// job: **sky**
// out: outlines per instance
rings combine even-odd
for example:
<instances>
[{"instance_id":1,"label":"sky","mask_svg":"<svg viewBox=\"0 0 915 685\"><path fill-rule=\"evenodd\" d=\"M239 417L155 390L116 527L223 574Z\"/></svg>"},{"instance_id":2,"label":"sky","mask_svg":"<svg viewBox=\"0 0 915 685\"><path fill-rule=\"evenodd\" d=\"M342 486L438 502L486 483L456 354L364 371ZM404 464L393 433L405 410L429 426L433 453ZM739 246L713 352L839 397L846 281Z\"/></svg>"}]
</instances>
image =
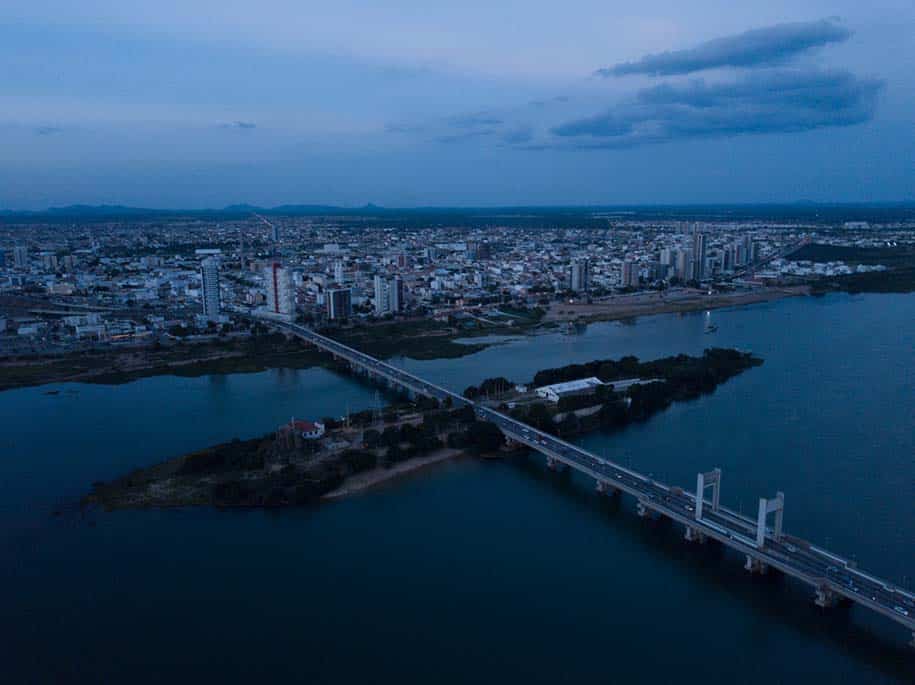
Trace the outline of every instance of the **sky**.
<instances>
[{"instance_id":1,"label":"sky","mask_svg":"<svg viewBox=\"0 0 915 685\"><path fill-rule=\"evenodd\" d=\"M357 2L353 0L161 0L139 3L110 0L3 0L0 4L0 209L36 209L73 204L116 204L157 208L214 208L236 203L413 206L450 206L915 201L915 4L911 0L861 1L603 0L497 0Z\"/></svg>"}]
</instances>

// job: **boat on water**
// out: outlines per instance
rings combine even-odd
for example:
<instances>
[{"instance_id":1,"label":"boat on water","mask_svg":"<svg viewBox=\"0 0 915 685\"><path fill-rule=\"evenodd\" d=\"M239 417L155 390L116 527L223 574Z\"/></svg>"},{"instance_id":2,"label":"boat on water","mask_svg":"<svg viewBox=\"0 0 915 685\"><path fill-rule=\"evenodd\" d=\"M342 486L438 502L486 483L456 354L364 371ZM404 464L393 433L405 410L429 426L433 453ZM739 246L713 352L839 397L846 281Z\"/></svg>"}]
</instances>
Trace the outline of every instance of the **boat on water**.
<instances>
[{"instance_id":1,"label":"boat on water","mask_svg":"<svg viewBox=\"0 0 915 685\"><path fill-rule=\"evenodd\" d=\"M713 333L718 330L718 329L717 325L712 324L708 324L705 329L703 333L708 334Z\"/></svg>"}]
</instances>

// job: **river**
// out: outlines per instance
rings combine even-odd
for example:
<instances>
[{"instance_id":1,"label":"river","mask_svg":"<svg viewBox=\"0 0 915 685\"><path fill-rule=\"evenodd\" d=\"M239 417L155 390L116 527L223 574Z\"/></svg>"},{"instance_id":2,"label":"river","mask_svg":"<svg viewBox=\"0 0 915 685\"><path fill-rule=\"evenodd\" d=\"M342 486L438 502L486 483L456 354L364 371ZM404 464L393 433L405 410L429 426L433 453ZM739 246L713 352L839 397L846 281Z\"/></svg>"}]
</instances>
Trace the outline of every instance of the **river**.
<instances>
[{"instance_id":1,"label":"river","mask_svg":"<svg viewBox=\"0 0 915 685\"><path fill-rule=\"evenodd\" d=\"M4 682L147 682L291 680L298 682L583 682L898 683L915 681L915 655L902 628L861 609L817 610L809 589L777 577L749 576L732 553L685 543L677 527L634 517L632 501L601 499L583 479L548 472L539 458L486 462L452 461L362 495L312 509L270 511L158 510L81 515L74 503L93 482L211 443L263 434L293 416L313 418L363 409L381 401L374 388L319 368L193 378L153 377L117 386L62 384L0 392L0 550L4 630L0 658ZM697 471L722 467L722 501L754 513L758 497L786 492L785 529L856 558L860 566L911 587L915 584L915 295L832 295L821 298L798 298L734 309L590 325L581 335L550 334L510 340L459 360L394 361L458 391L491 375L526 381L538 368L630 354L646 359L722 345L755 351L766 361L698 400L678 405L621 433L586 435L581 444L666 481L690 487Z\"/></svg>"}]
</instances>

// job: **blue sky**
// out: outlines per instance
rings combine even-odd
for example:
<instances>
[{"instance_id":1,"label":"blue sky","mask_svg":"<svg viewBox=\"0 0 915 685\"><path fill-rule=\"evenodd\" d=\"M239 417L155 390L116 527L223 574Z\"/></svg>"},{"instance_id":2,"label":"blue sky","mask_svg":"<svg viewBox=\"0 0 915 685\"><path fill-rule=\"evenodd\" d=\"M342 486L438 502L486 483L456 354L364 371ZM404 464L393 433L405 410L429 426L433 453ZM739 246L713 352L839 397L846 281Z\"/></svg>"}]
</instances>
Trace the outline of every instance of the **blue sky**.
<instances>
[{"instance_id":1,"label":"blue sky","mask_svg":"<svg viewBox=\"0 0 915 685\"><path fill-rule=\"evenodd\" d=\"M423 205L571 204L915 200L915 5L909 0L881 2L758 2L566 0L563 4L514 0L465 0L459 3L260 0L159 0L150 4L113 0L5 0L0 5L0 208L34 209L80 202L198 208L245 202L266 205L289 203Z\"/></svg>"}]
</instances>

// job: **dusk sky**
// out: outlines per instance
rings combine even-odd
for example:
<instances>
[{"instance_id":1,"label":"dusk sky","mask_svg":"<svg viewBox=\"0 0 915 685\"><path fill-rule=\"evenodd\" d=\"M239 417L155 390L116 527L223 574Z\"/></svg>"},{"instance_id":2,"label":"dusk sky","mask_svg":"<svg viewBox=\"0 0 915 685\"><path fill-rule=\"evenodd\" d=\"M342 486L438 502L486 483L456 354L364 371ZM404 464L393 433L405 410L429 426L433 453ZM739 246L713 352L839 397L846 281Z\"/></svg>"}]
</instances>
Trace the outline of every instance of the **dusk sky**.
<instances>
[{"instance_id":1,"label":"dusk sky","mask_svg":"<svg viewBox=\"0 0 915 685\"><path fill-rule=\"evenodd\" d=\"M283 0L163 0L142 4L113 0L4 0L0 8L0 209L38 209L75 203L200 208L234 204L444 205L583 204L914 200L915 192L915 8L912 0L768 2L568 0L562 3L513 0L334 2Z\"/></svg>"}]
</instances>

